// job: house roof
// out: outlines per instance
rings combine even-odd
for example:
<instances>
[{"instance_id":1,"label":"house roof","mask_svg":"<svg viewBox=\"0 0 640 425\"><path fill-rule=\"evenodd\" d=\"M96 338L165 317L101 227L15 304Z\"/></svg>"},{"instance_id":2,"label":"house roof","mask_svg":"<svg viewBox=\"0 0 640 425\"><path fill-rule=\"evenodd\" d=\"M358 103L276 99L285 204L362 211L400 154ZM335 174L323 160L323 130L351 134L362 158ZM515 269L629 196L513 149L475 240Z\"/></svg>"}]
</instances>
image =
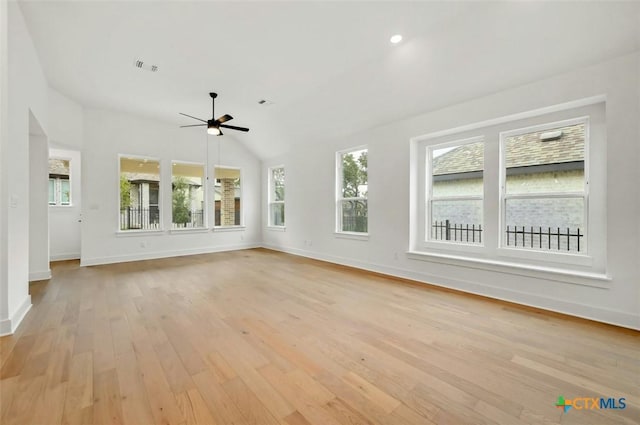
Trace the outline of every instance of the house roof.
<instances>
[{"instance_id":1,"label":"house roof","mask_svg":"<svg viewBox=\"0 0 640 425\"><path fill-rule=\"evenodd\" d=\"M64 176L70 176L69 166L69 162L70 161L56 158L49 158L49 174Z\"/></svg>"},{"instance_id":2,"label":"house roof","mask_svg":"<svg viewBox=\"0 0 640 425\"><path fill-rule=\"evenodd\" d=\"M540 141L540 134L551 131L546 130L507 137L505 145L506 151L505 156L507 168L514 168L584 161L584 145L585 131L584 124L577 124L556 129L562 131L562 135L559 139L547 141ZM433 159L433 175L440 175L464 173L483 170L483 143L473 143L458 147Z\"/></svg>"}]
</instances>

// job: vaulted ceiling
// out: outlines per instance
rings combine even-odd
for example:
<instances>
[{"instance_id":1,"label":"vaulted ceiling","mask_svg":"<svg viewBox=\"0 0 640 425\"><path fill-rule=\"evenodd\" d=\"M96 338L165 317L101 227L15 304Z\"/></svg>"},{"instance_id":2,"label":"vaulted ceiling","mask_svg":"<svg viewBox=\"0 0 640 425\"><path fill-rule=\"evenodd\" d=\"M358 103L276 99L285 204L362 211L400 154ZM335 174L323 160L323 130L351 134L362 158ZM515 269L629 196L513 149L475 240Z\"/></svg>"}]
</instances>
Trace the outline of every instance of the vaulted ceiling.
<instances>
[{"instance_id":1,"label":"vaulted ceiling","mask_svg":"<svg viewBox=\"0 0 640 425\"><path fill-rule=\"evenodd\" d=\"M179 125L192 123L177 112L207 118L211 117L209 91L217 91L216 116L227 112L236 118L231 124L251 127L251 133L234 135L262 158L275 156L298 144L317 143L512 87L639 49L640 4L636 2L377 2L186 2L146 2L24 1L20 3L50 86L84 105L114 109L153 117ZM136 58L159 67L158 73L141 70L133 65ZM399 32L405 39L398 45L389 44L389 37ZM274 102L270 105L258 105L260 98Z\"/></svg>"}]
</instances>

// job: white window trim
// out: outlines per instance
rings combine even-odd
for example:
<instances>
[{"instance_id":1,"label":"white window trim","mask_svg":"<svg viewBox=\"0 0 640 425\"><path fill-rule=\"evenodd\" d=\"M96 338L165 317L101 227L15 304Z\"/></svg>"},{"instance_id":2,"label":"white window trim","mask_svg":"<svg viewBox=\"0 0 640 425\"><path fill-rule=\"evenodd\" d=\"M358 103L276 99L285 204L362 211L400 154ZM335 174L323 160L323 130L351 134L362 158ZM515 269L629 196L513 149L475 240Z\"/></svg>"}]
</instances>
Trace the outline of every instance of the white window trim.
<instances>
[{"instance_id":1,"label":"white window trim","mask_svg":"<svg viewBox=\"0 0 640 425\"><path fill-rule=\"evenodd\" d=\"M117 193L116 212L116 234L120 235L127 234L160 234L164 233L164 210L163 206L162 173L163 168L161 158L137 155L125 154L118 154L117 165L118 163L117 182L118 188ZM154 161L158 162L159 166L158 170L159 182L158 200L159 214L159 229L136 229L124 230L120 229L120 189L119 185L121 173L121 159L123 158L128 159Z\"/></svg>"},{"instance_id":2,"label":"white window trim","mask_svg":"<svg viewBox=\"0 0 640 425\"><path fill-rule=\"evenodd\" d=\"M593 262L590 252L591 248L591 233L589 224L589 197L588 193L589 183L590 120L588 116L579 116L579 117L556 121L500 132L499 152L500 170L499 178L500 194L499 219L499 237L498 254L505 257L524 258L531 258L543 261L554 262L560 262L568 264L592 266ZM560 127L566 127L578 124L584 124L585 128L584 153L584 192L547 192L519 194L506 194L506 167L505 146L507 137L548 130ZM583 253L570 253L559 251L548 252L529 248L506 245L506 202L510 199L548 199L550 198L580 198L584 200L583 220L586 233L587 250Z\"/></svg>"},{"instance_id":3,"label":"white window trim","mask_svg":"<svg viewBox=\"0 0 640 425\"><path fill-rule=\"evenodd\" d=\"M342 150L336 152L335 161L335 169L336 173L335 186L336 199L335 206L335 230L334 234L338 237L340 236L346 239L367 240L370 232L350 232L342 230L341 201L360 200L367 200L367 210L368 208L368 197L357 197L343 198L342 195L342 155L356 151L367 150L367 156L368 154L368 145L361 145L358 146ZM368 191L368 183L367 185L367 193Z\"/></svg>"},{"instance_id":4,"label":"white window trim","mask_svg":"<svg viewBox=\"0 0 640 425\"><path fill-rule=\"evenodd\" d=\"M433 261L467 267L484 269L504 273L535 277L576 284L609 288L611 278L607 271L606 204L606 160L607 154L606 95L600 95L469 124L410 138L410 226L408 258L415 260ZM585 167L589 167L585 183L589 189L588 211L584 213L589 215L587 247L590 253L586 256L557 251L549 252L519 248L501 247L502 235L493 235L491 240L483 235L483 242L487 243L484 250L469 246L457 246L449 244L445 247L434 242L421 243L424 227L426 190L424 175L425 171L424 160L426 147L438 139L448 140L459 139L487 131L485 142L485 229L490 233L500 232L502 209L500 205L501 189L496 182L500 178L501 168L499 164L501 160L500 144L488 145L499 141L499 133L519 129L575 119L588 115L590 122L588 127L589 141L593 141L597 132L597 143L589 143L585 155ZM491 217L486 216L488 202L495 203L496 210L490 211ZM589 158L598 158L597 162L590 161Z\"/></svg>"},{"instance_id":5,"label":"white window trim","mask_svg":"<svg viewBox=\"0 0 640 425\"><path fill-rule=\"evenodd\" d=\"M455 140L435 145L426 146L426 158L424 178L424 183L427 191L425 198L425 219L423 224L424 228L422 235L422 245L431 247L445 249L450 245L454 246L456 250L461 250L471 252L481 252L480 248L484 247L484 238L479 243L456 241L451 241L432 239L431 235L432 211L432 204L434 201L447 200L477 200L482 201L483 218L482 229L486 228L484 224L485 218L484 209L484 193L485 189L484 178L484 164L482 169L483 177L483 195L463 196L433 196L433 151L450 147L457 147L477 143L483 143L483 152L485 148L485 139L484 135L476 136ZM465 249L469 247L472 249Z\"/></svg>"},{"instance_id":6,"label":"white window trim","mask_svg":"<svg viewBox=\"0 0 640 425\"><path fill-rule=\"evenodd\" d=\"M267 214L267 228L274 230L282 230L286 229L286 214L285 217L285 224L281 225L276 225L272 224L271 219L271 205L278 204L283 204L286 213L286 173L286 169L284 165L276 165L268 168L268 185L267 189L268 191ZM276 201L272 199L273 189L274 188L273 181L273 170L280 168L284 169L285 177L285 199L281 201Z\"/></svg>"},{"instance_id":7,"label":"white window trim","mask_svg":"<svg viewBox=\"0 0 640 425\"><path fill-rule=\"evenodd\" d=\"M71 179L69 175L69 179L64 179L57 177L52 178L52 177L47 178L50 180L54 180L54 198L55 202L54 204L48 203L49 208L68 208L73 206L72 199ZM69 201L66 205L61 202L62 197L62 181L69 181Z\"/></svg>"},{"instance_id":8,"label":"white window trim","mask_svg":"<svg viewBox=\"0 0 640 425\"><path fill-rule=\"evenodd\" d=\"M213 197L212 195L213 205L210 206L213 207L213 217L211 229L215 231L219 231L224 229L228 229L228 231L232 231L243 230L245 227L245 221L244 216L245 214L243 190L244 184L243 175L243 171L241 167L222 165L216 163L213 167L213 177L212 181L213 185ZM215 192L216 174L215 172L217 168L221 168L228 169L238 170L240 175L240 186L239 190L241 210L240 211L240 225L216 226L215 223Z\"/></svg>"},{"instance_id":9,"label":"white window trim","mask_svg":"<svg viewBox=\"0 0 640 425\"><path fill-rule=\"evenodd\" d=\"M189 232L196 233L199 231L208 231L209 228L208 223L208 196L207 185L208 177L206 164L198 162L175 160L171 160L171 171L172 197L173 195L173 164L189 165L202 167L203 171L202 183L203 197L203 226L190 228L173 228L173 207L171 213L171 232Z\"/></svg>"}]
</instances>

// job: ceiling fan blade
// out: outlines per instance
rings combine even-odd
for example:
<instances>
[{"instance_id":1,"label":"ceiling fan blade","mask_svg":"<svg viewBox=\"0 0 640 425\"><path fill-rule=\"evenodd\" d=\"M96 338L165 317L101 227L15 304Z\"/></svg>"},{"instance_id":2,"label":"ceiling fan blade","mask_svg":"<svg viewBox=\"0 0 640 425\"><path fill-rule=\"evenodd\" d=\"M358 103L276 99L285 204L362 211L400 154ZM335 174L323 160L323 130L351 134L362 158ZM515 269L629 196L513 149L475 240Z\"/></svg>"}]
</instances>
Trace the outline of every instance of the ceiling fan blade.
<instances>
[{"instance_id":1,"label":"ceiling fan blade","mask_svg":"<svg viewBox=\"0 0 640 425\"><path fill-rule=\"evenodd\" d=\"M191 127L203 126L207 126L207 124L196 124L192 125L188 125L180 126L180 128Z\"/></svg>"},{"instance_id":2,"label":"ceiling fan blade","mask_svg":"<svg viewBox=\"0 0 640 425\"><path fill-rule=\"evenodd\" d=\"M216 120L219 123L223 123L233 119L234 118L230 115L226 114L220 117Z\"/></svg>"},{"instance_id":3,"label":"ceiling fan blade","mask_svg":"<svg viewBox=\"0 0 640 425\"><path fill-rule=\"evenodd\" d=\"M207 121L190 115L182 113L178 113L181 115L186 116L190 118L195 119L199 121L201 121L205 123L207 122Z\"/></svg>"},{"instance_id":4,"label":"ceiling fan blade","mask_svg":"<svg viewBox=\"0 0 640 425\"><path fill-rule=\"evenodd\" d=\"M246 132L250 131L249 130L248 128L233 126L221 124L220 123L220 127L236 130Z\"/></svg>"}]
</instances>

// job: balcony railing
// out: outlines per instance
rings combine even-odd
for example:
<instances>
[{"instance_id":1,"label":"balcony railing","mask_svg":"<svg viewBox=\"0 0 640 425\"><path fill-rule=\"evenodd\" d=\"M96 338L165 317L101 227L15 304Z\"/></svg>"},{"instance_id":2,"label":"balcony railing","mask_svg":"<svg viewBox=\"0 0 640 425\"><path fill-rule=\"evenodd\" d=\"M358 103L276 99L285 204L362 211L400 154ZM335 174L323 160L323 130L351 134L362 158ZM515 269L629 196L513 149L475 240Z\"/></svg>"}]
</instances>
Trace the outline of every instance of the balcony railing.
<instances>
[{"instance_id":1,"label":"balcony railing","mask_svg":"<svg viewBox=\"0 0 640 425\"><path fill-rule=\"evenodd\" d=\"M160 228L159 207L153 207L145 208L127 207L120 210L120 230L156 230Z\"/></svg>"}]
</instances>

